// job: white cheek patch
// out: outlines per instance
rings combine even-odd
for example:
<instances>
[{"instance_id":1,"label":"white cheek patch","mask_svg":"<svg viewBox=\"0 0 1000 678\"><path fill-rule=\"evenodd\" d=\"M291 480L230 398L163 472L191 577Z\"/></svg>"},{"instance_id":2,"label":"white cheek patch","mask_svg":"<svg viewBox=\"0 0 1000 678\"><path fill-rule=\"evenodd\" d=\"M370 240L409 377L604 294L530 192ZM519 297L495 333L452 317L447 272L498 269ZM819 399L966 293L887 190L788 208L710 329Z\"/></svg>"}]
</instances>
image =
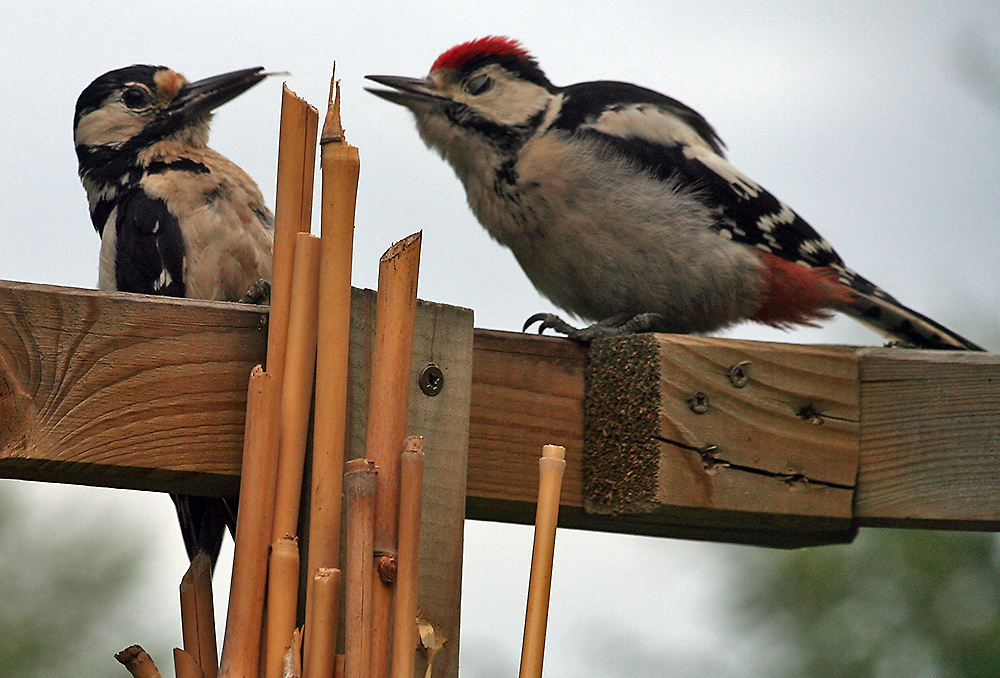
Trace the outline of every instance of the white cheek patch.
<instances>
[{"instance_id":1,"label":"white cheek patch","mask_svg":"<svg viewBox=\"0 0 1000 678\"><path fill-rule=\"evenodd\" d=\"M104 106L88 113L81 118L75 130L74 140L76 145L95 146L116 146L122 144L140 131L144 125L144 121L120 104L116 102Z\"/></svg>"},{"instance_id":2,"label":"white cheek patch","mask_svg":"<svg viewBox=\"0 0 1000 678\"><path fill-rule=\"evenodd\" d=\"M455 99L482 113L486 118L503 125L514 126L522 125L545 108L552 96L545 88L533 83L515 78L504 69L496 65L491 65L476 72L490 75L495 82L493 88L485 94L477 96L469 94L463 90L457 90L454 95Z\"/></svg>"}]
</instances>

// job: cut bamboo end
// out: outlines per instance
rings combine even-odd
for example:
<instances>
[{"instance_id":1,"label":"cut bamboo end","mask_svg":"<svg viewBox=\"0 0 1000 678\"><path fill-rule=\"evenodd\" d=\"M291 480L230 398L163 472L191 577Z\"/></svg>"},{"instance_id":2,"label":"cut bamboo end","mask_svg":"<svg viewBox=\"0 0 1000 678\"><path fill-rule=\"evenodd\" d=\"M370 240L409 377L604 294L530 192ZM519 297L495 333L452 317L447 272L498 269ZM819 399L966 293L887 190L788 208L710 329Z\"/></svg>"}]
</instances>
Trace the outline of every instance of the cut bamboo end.
<instances>
[{"instance_id":1,"label":"cut bamboo end","mask_svg":"<svg viewBox=\"0 0 1000 678\"><path fill-rule=\"evenodd\" d=\"M301 654L302 648L302 628L297 628L292 631L290 644L287 648L283 658L281 678L302 678L303 674L302 671Z\"/></svg>"},{"instance_id":2,"label":"cut bamboo end","mask_svg":"<svg viewBox=\"0 0 1000 678\"><path fill-rule=\"evenodd\" d=\"M133 645L114 655L115 659L125 667L134 678L161 678L161 675L152 659L140 645Z\"/></svg>"},{"instance_id":3,"label":"cut bamboo end","mask_svg":"<svg viewBox=\"0 0 1000 678\"><path fill-rule=\"evenodd\" d=\"M332 678L335 670L341 578L341 570L332 568L320 568L313 577L311 595L307 597L307 607L306 622L304 631L303 674L304 678Z\"/></svg>"},{"instance_id":4,"label":"cut bamboo end","mask_svg":"<svg viewBox=\"0 0 1000 678\"><path fill-rule=\"evenodd\" d=\"M219 674L225 678L250 678L256 676L259 664L269 549L271 541L278 447L276 422L267 410L276 408L276 381L258 365L253 369L249 380L237 527L226 628Z\"/></svg>"},{"instance_id":5,"label":"cut bamboo end","mask_svg":"<svg viewBox=\"0 0 1000 678\"><path fill-rule=\"evenodd\" d=\"M335 79L335 71L336 65L334 62L333 72L331 76L330 92L327 112L322 131L322 135L320 139L320 144L323 145L330 143L346 143L345 131L343 127L340 112L340 81Z\"/></svg>"},{"instance_id":6,"label":"cut bamboo end","mask_svg":"<svg viewBox=\"0 0 1000 678\"><path fill-rule=\"evenodd\" d=\"M563 446L547 444L543 446L542 458L551 459L565 460L566 448Z\"/></svg>"},{"instance_id":7,"label":"cut bamboo end","mask_svg":"<svg viewBox=\"0 0 1000 678\"><path fill-rule=\"evenodd\" d=\"M415 258L418 262L422 238L422 232L418 232L406 237L395 243L384 253L380 259L380 264L385 264L406 258Z\"/></svg>"},{"instance_id":8,"label":"cut bamboo end","mask_svg":"<svg viewBox=\"0 0 1000 678\"><path fill-rule=\"evenodd\" d=\"M296 234L301 231L308 231L311 217L318 112L288 88L287 84L283 86L278 155L277 188L275 207L272 284L268 328L267 371L279 381L279 389L284 373L284 352L287 339L287 325L292 296L291 288Z\"/></svg>"},{"instance_id":9,"label":"cut bamboo end","mask_svg":"<svg viewBox=\"0 0 1000 678\"><path fill-rule=\"evenodd\" d=\"M565 467L565 447L546 445L539 461L540 474L534 538L519 678L541 678L542 671L556 532L558 521L559 503L562 480Z\"/></svg>"},{"instance_id":10,"label":"cut bamboo end","mask_svg":"<svg viewBox=\"0 0 1000 678\"><path fill-rule=\"evenodd\" d=\"M192 561L180 584L180 605L184 651L191 656L206 678L216 678L218 671L218 661L211 574L211 559L203 550Z\"/></svg>"},{"instance_id":11,"label":"cut bamboo end","mask_svg":"<svg viewBox=\"0 0 1000 678\"><path fill-rule=\"evenodd\" d=\"M290 644L296 621L298 596L299 552L296 538L289 536L274 541L271 550L268 585L266 643L264 671L263 678L280 678L286 651Z\"/></svg>"},{"instance_id":12,"label":"cut bamboo end","mask_svg":"<svg viewBox=\"0 0 1000 678\"><path fill-rule=\"evenodd\" d=\"M321 254L320 268L314 429L313 436L310 518L309 573L323 568L337 568L340 564L341 504L347 422L352 259L356 201L360 166L357 149L345 143L325 143L322 147ZM331 114L339 121L339 94L339 89L328 113L324 134L331 123ZM331 79L331 95L335 85Z\"/></svg>"},{"instance_id":13,"label":"cut bamboo end","mask_svg":"<svg viewBox=\"0 0 1000 678\"><path fill-rule=\"evenodd\" d=\"M400 450L405 436L417 295L421 234L416 233L393 245L380 260L369 403L366 438L366 452L379 468L377 483L374 546L380 558L380 572L373 573L373 601L372 674L381 678L388 674L393 620L392 609L393 581L397 546Z\"/></svg>"},{"instance_id":14,"label":"cut bamboo end","mask_svg":"<svg viewBox=\"0 0 1000 678\"><path fill-rule=\"evenodd\" d=\"M174 648L173 653L175 672L176 678L205 678L205 674L199 664L191 654L179 648Z\"/></svg>"}]
</instances>

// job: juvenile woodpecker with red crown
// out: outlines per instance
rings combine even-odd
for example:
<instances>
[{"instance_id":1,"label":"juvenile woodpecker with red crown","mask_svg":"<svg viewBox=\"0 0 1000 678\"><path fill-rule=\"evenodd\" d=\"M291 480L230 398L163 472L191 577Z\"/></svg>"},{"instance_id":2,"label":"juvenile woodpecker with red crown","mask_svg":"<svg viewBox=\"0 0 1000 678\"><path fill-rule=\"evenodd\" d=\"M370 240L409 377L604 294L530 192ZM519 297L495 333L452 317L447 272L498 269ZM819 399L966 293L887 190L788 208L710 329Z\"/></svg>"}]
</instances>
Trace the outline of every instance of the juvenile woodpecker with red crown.
<instances>
[{"instance_id":1,"label":"juvenile woodpecker with red crown","mask_svg":"<svg viewBox=\"0 0 1000 678\"><path fill-rule=\"evenodd\" d=\"M471 209L493 238L510 249L535 287L562 309L594 324L578 330L553 314L538 314L527 320L581 341L628 332L706 333L748 320L782 328L813 324L839 310L904 345L927 348L981 350L977 345L906 306L846 266L830 245L799 215L728 162L719 135L701 115L680 102L652 90L623 82L591 81L558 88L550 82L533 57L516 40L490 36L451 47L436 59L427 77L367 76L371 81L393 88L368 90L413 112L421 138L450 164L465 187Z\"/></svg>"},{"instance_id":2,"label":"juvenile woodpecker with red crown","mask_svg":"<svg viewBox=\"0 0 1000 678\"><path fill-rule=\"evenodd\" d=\"M258 66L192 82L163 66L135 65L104 73L84 89L77 101L74 120L74 137L80 177L88 197L91 220L101 239L98 282L99 289L169 296L230 301L260 301L267 296L271 275L273 218L256 183L238 166L206 145L213 110L256 85L268 75ZM235 535L235 504L227 499L173 495L187 552L191 558L204 549L215 564L227 524Z\"/></svg>"}]
</instances>

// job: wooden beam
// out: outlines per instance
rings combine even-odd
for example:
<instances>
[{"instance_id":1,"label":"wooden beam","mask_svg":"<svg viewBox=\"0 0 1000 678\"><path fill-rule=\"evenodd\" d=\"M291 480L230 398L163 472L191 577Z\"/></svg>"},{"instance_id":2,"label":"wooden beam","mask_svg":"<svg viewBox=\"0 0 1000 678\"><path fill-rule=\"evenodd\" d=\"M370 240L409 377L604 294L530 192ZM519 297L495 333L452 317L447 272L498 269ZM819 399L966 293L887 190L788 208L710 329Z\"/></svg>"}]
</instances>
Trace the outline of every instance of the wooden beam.
<instances>
[{"instance_id":1,"label":"wooden beam","mask_svg":"<svg viewBox=\"0 0 1000 678\"><path fill-rule=\"evenodd\" d=\"M476 329L473 337L467 484L463 489L468 518L528 523L533 521L538 449L547 442L567 447L567 467L561 500L561 525L585 529L790 545L850 538L845 496L853 493L853 525L1000 530L1000 358L993 354L802 346L686 337L656 337L645 375L662 385L659 403L673 404L654 417L655 427L631 451L618 440L622 472L645 475L645 490L637 477L625 494L591 471L588 500L584 500L585 407L594 408L594 383L606 391L631 381L636 369L605 360L605 378L590 374L591 392L586 401L588 358L586 350L560 339ZM242 305L167 299L6 282L0 284L0 476L6 477L203 494L233 494L237 486L248 370L263 358L267 311ZM355 336L352 397L363 397L368 347ZM748 359L749 385L738 390L727 377L729 367ZM370 305L355 296L352 323L371 323ZM699 390L708 396L709 412L695 415L686 398ZM590 460L614 471L606 452L589 452ZM633 424L637 410L615 418L613 408L608 423ZM363 427L351 425L353 450L363 444ZM856 483L848 475L854 449L858 455ZM424 303L418 313L429 314L448 308ZM766 472L753 480L738 466ZM670 496L680 491L702 491L700 497ZM439 356L431 348L420 358L433 363ZM798 454L795 463L781 461L785 452ZM435 401L420 392L410 403ZM411 422L429 416L411 409ZM645 459L646 471L640 474L636 459Z\"/></svg>"},{"instance_id":2,"label":"wooden beam","mask_svg":"<svg viewBox=\"0 0 1000 678\"><path fill-rule=\"evenodd\" d=\"M855 510L859 525L1000 531L1000 355L968 352L911 351L887 349L865 349L860 351L860 382L863 411L861 438L862 457L859 474Z\"/></svg>"},{"instance_id":3,"label":"wooden beam","mask_svg":"<svg viewBox=\"0 0 1000 678\"><path fill-rule=\"evenodd\" d=\"M199 302L7 282L0 284L0 476L90 485L201 494L236 495L250 369L263 360L266 343L266 313L251 306L218 302Z\"/></svg>"}]
</instances>

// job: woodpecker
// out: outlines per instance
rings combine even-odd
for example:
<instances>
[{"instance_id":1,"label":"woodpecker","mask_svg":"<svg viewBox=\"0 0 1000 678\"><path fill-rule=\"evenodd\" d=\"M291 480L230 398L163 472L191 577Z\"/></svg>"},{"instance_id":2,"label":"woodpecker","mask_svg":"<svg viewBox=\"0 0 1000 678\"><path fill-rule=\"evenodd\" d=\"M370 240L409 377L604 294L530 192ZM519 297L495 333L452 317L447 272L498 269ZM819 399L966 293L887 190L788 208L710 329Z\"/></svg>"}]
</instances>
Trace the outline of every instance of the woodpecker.
<instances>
[{"instance_id":1,"label":"woodpecker","mask_svg":"<svg viewBox=\"0 0 1000 678\"><path fill-rule=\"evenodd\" d=\"M368 90L413 112L421 139L449 163L464 186L472 212L495 240L510 249L535 287L558 306L593 325L578 330L554 314L535 314L524 325L555 330L581 342L628 332L708 333L747 320L786 329L798 325L812 325L839 310L903 345L926 348L981 350L977 345L906 306L846 266L831 246L799 215L727 161L721 139L706 119L683 103L652 90L624 82L594 81L559 87L550 82L533 56L515 39L493 36L462 43L439 55L426 78L372 75L368 79L391 88Z\"/></svg>"},{"instance_id":2,"label":"woodpecker","mask_svg":"<svg viewBox=\"0 0 1000 678\"><path fill-rule=\"evenodd\" d=\"M207 146L212 111L268 77L261 67L240 70L189 83L181 74L162 66L135 65L104 73L85 88L77 100L74 121L74 138L80 177L88 197L91 220L101 239L98 282L99 289L179 297L234 301L263 301L269 289L274 220L256 183L240 167ZM226 527L235 535L235 503L226 499L173 495L187 552L191 559L204 549L215 566Z\"/></svg>"}]
</instances>

